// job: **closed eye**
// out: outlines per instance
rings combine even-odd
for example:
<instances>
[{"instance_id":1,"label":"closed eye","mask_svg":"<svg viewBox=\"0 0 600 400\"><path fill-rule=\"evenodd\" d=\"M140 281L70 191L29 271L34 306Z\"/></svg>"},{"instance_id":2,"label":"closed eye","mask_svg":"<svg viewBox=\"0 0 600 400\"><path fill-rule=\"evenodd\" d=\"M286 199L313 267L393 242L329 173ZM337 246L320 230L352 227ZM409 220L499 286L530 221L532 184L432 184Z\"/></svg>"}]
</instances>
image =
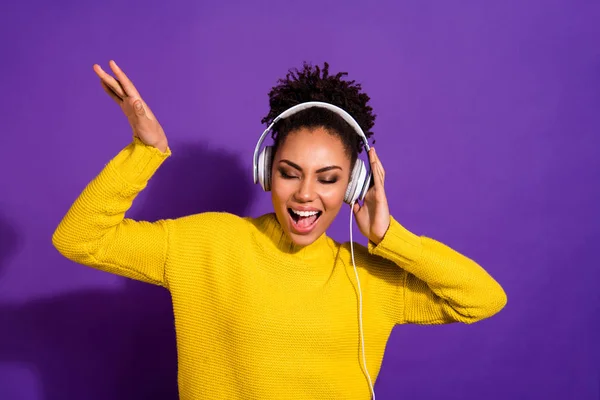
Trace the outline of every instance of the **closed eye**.
<instances>
[{"instance_id":1,"label":"closed eye","mask_svg":"<svg viewBox=\"0 0 600 400\"><path fill-rule=\"evenodd\" d=\"M329 180L323 180L325 179L320 180L321 183L326 184L333 184L337 182L337 178Z\"/></svg>"},{"instance_id":2,"label":"closed eye","mask_svg":"<svg viewBox=\"0 0 600 400\"><path fill-rule=\"evenodd\" d=\"M286 172L286 170L282 168L278 168L280 175L283 179L289 179L287 180L294 179L299 179L299 177L295 175L292 175ZM337 182L339 178L334 176L328 179L319 179L319 182L323 184L333 184Z\"/></svg>"},{"instance_id":3,"label":"closed eye","mask_svg":"<svg viewBox=\"0 0 600 400\"><path fill-rule=\"evenodd\" d=\"M281 169L279 169L279 172L282 178L287 179L293 179L298 177L296 176L295 176L287 174L285 170Z\"/></svg>"}]
</instances>

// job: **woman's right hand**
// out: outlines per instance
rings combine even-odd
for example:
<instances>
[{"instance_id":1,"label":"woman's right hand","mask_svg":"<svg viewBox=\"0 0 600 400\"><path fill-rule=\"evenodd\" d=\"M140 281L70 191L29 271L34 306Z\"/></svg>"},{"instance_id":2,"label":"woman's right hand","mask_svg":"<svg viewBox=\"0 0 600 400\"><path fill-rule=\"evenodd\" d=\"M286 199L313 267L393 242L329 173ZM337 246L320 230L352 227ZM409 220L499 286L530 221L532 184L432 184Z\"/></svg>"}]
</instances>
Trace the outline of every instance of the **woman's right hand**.
<instances>
[{"instance_id":1,"label":"woman's right hand","mask_svg":"<svg viewBox=\"0 0 600 400\"><path fill-rule=\"evenodd\" d=\"M108 64L116 77L114 77L107 73L97 64L93 65L94 70L99 77L102 87L120 107L126 116L133 131L133 135L141 140L144 144L155 147L164 152L167 150L168 144L165 132L148 106L143 100L133 84L112 59Z\"/></svg>"}]
</instances>

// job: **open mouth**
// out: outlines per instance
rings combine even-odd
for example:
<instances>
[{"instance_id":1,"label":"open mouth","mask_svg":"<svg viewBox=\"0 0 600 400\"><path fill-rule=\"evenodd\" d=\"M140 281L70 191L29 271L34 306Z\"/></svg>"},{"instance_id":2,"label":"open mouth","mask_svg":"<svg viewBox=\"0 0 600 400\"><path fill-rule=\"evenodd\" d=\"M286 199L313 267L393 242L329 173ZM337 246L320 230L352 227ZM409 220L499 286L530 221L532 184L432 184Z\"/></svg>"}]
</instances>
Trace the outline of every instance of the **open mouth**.
<instances>
[{"instance_id":1,"label":"open mouth","mask_svg":"<svg viewBox=\"0 0 600 400\"><path fill-rule=\"evenodd\" d=\"M322 213L322 211L298 211L288 208L288 212L296 228L302 231L306 231L311 229L315 225Z\"/></svg>"}]
</instances>

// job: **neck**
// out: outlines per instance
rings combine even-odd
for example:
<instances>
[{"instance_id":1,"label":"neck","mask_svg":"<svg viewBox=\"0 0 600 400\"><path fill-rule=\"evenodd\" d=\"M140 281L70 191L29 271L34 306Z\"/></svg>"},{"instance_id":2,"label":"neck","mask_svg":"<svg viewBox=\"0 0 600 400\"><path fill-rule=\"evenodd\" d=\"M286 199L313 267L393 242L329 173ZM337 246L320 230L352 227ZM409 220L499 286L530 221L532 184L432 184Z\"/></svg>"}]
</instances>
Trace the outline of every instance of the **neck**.
<instances>
[{"instance_id":1,"label":"neck","mask_svg":"<svg viewBox=\"0 0 600 400\"><path fill-rule=\"evenodd\" d=\"M307 245L299 245L293 242L291 238L287 235L281 226L274 213L270 213L253 220L253 222L259 231L264 235L266 246L265 250L279 252L286 258L292 258L297 260L310 261L318 260L333 259L336 249L335 242L324 233L313 242Z\"/></svg>"}]
</instances>

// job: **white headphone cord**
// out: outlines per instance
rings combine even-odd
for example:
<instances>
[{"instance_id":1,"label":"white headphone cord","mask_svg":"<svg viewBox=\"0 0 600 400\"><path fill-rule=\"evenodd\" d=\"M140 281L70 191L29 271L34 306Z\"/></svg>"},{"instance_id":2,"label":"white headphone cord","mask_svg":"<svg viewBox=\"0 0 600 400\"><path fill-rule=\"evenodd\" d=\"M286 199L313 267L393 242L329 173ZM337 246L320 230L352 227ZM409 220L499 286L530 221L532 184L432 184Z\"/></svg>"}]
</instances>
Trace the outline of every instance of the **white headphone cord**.
<instances>
[{"instance_id":1,"label":"white headphone cord","mask_svg":"<svg viewBox=\"0 0 600 400\"><path fill-rule=\"evenodd\" d=\"M352 222L352 218L354 207L355 202L352 202L350 209L350 241L352 261L355 273L358 286L359 298L359 323L362 352L363 364L365 373L368 380L369 385L372 395L372 400L375 400L375 394L371 378L369 374L366 362L365 349L364 335L363 331L362 304L363 304L362 297L362 293L360 285L360 282L354 258L353 237L352 233L353 229Z\"/></svg>"}]
</instances>

